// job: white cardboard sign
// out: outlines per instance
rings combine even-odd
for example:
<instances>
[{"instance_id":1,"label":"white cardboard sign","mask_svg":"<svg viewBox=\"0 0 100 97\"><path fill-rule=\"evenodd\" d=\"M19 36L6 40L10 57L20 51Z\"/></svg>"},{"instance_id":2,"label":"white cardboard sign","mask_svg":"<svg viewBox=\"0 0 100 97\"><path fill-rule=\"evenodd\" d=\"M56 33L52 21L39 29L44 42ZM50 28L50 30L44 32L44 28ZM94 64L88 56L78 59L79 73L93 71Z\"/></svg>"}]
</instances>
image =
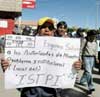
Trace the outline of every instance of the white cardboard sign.
<instances>
[{"instance_id":1,"label":"white cardboard sign","mask_svg":"<svg viewBox=\"0 0 100 97\"><path fill-rule=\"evenodd\" d=\"M40 36L42 37L37 36L37 37L26 36L12 35L7 35L6 38L5 53L5 57L10 60L10 65L6 71L5 74L5 88L9 89L10 88L32 87L37 86L41 86L57 88L72 88L74 85L75 80L76 76L76 72L72 65L74 62L78 60L79 56L80 45L80 41L79 39L71 38L66 38L50 37L44 36L46 37Z\"/></svg>"}]
</instances>

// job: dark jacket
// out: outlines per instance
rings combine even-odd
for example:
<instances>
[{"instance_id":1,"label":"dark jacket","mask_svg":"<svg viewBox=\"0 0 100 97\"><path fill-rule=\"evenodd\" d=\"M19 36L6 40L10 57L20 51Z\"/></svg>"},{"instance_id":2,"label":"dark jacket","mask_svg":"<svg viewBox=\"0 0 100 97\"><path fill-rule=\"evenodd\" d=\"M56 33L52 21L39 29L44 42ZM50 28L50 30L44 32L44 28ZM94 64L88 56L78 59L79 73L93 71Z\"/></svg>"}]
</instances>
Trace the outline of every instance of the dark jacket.
<instances>
[{"instance_id":1,"label":"dark jacket","mask_svg":"<svg viewBox=\"0 0 100 97\"><path fill-rule=\"evenodd\" d=\"M21 97L57 97L56 94L56 90L52 88L44 87L29 87L27 88L23 88L21 92Z\"/></svg>"}]
</instances>

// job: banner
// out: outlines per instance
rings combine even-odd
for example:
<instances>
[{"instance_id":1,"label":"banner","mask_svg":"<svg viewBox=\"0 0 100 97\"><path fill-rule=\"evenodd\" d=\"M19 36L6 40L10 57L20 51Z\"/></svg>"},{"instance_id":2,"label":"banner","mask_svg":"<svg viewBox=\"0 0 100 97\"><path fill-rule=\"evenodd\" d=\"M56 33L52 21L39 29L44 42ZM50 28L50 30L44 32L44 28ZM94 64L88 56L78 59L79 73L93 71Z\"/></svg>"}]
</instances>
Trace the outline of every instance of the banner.
<instances>
[{"instance_id":1,"label":"banner","mask_svg":"<svg viewBox=\"0 0 100 97\"><path fill-rule=\"evenodd\" d=\"M9 19L0 19L0 36L3 35L8 34L12 34L13 28L14 30L14 24L15 26L14 21L15 20Z\"/></svg>"},{"instance_id":2,"label":"banner","mask_svg":"<svg viewBox=\"0 0 100 97\"><path fill-rule=\"evenodd\" d=\"M49 37L38 37L25 36L13 35L7 35L6 38L5 53L5 57L10 61L10 65L6 71L5 72L5 88L9 89L10 88L32 87L37 86L41 86L57 88L71 88L75 85L74 84L76 77L76 71L74 67L72 66L74 62L78 60L79 56L80 44L80 40L75 38L67 38Z\"/></svg>"},{"instance_id":3,"label":"banner","mask_svg":"<svg viewBox=\"0 0 100 97\"><path fill-rule=\"evenodd\" d=\"M36 2L35 0L22 0L22 8L35 8Z\"/></svg>"}]
</instances>

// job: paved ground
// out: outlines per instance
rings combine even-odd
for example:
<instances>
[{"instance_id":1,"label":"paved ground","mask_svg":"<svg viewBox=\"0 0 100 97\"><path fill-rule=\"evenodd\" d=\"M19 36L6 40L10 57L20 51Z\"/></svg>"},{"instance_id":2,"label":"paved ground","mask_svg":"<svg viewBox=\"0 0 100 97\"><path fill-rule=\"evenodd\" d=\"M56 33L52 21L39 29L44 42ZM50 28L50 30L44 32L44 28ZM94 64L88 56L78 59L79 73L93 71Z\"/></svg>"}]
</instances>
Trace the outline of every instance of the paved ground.
<instances>
[{"instance_id":1,"label":"paved ground","mask_svg":"<svg viewBox=\"0 0 100 97\"><path fill-rule=\"evenodd\" d=\"M98 69L94 68L93 73L93 79L96 91L93 93L92 97L100 97L100 74L98 74ZM88 92L87 91L87 87L78 85L76 85L75 89L84 93ZM83 72L82 69L79 73L79 76L80 78Z\"/></svg>"},{"instance_id":2,"label":"paved ground","mask_svg":"<svg viewBox=\"0 0 100 97\"><path fill-rule=\"evenodd\" d=\"M3 74L0 66L0 97L20 97L20 93L16 90L12 89L14 90L6 90L5 91L4 86ZM94 69L94 75L93 73L95 88L96 86L96 90L93 94L93 97L100 97L100 75L97 74L98 69ZM78 85L75 86L75 90L76 90L80 92L85 93L87 89L86 87ZM83 71L81 70L79 73L79 78L81 76ZM75 91L74 90L74 92L75 92Z\"/></svg>"}]
</instances>

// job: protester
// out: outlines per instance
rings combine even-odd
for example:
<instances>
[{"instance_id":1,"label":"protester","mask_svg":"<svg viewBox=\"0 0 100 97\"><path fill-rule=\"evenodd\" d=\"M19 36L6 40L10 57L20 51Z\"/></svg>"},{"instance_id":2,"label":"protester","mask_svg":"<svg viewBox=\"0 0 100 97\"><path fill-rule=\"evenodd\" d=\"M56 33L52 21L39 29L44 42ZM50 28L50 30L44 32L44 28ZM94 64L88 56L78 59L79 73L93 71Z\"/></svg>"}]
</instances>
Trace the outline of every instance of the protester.
<instances>
[{"instance_id":1,"label":"protester","mask_svg":"<svg viewBox=\"0 0 100 97\"><path fill-rule=\"evenodd\" d=\"M3 53L4 51L4 36L0 37L0 53Z\"/></svg>"},{"instance_id":2,"label":"protester","mask_svg":"<svg viewBox=\"0 0 100 97\"><path fill-rule=\"evenodd\" d=\"M85 29L84 29L80 27L79 27L76 32L76 33L75 37L77 38L81 38L79 39L84 38L87 36L86 33ZM76 83L79 83L80 79L79 71L78 73L77 71ZM82 63L81 69L83 69L83 65Z\"/></svg>"},{"instance_id":3,"label":"protester","mask_svg":"<svg viewBox=\"0 0 100 97\"><path fill-rule=\"evenodd\" d=\"M86 82L87 82L88 88L88 95L91 96L92 92L95 91L94 85L93 85L92 70L94 66L95 60L98 62L98 58L97 45L96 36L97 32L94 30L89 30L87 33L87 37L86 38L82 38L81 41L81 45L80 58L84 64L84 71L83 76L82 76L79 84L84 85L85 83Z\"/></svg>"},{"instance_id":4,"label":"protester","mask_svg":"<svg viewBox=\"0 0 100 97\"><path fill-rule=\"evenodd\" d=\"M3 49L2 46L2 40L0 36L0 52L1 54L3 50L1 49Z\"/></svg>"},{"instance_id":5,"label":"protester","mask_svg":"<svg viewBox=\"0 0 100 97\"><path fill-rule=\"evenodd\" d=\"M38 86L36 87L30 87L21 89L21 97L57 97L56 94L56 89L47 87ZM37 35L42 36L54 36L55 29L54 26L54 22L51 18L47 17L44 17L40 19L39 18L37 30ZM6 70L9 65L9 62L6 60L2 60L1 63L2 66L4 71ZM81 62L79 61L75 61L77 62L73 63L73 65L76 69L80 69L81 67Z\"/></svg>"},{"instance_id":6,"label":"protester","mask_svg":"<svg viewBox=\"0 0 100 97\"><path fill-rule=\"evenodd\" d=\"M55 33L56 36L59 37L68 37L67 32L67 25L65 21L60 21L57 25L57 29Z\"/></svg>"},{"instance_id":7,"label":"protester","mask_svg":"<svg viewBox=\"0 0 100 97\"><path fill-rule=\"evenodd\" d=\"M30 35L31 31L31 27L27 26L25 26L22 31L22 35L28 35L26 36Z\"/></svg>"},{"instance_id":8,"label":"protester","mask_svg":"<svg viewBox=\"0 0 100 97\"><path fill-rule=\"evenodd\" d=\"M86 33L85 29L79 28L78 28L76 32L76 38L80 38L88 36L86 34Z\"/></svg>"},{"instance_id":9,"label":"protester","mask_svg":"<svg viewBox=\"0 0 100 97\"><path fill-rule=\"evenodd\" d=\"M71 37L69 36L67 30L68 32L68 27L66 22L64 21L60 21L59 23L58 21L57 27L57 31L56 29L55 36L58 37L64 37L66 38ZM67 92L66 94L64 93L63 95L63 91L67 91L66 92L69 90L65 89L58 88L57 91L57 93L58 97L63 97L61 96L66 97L68 96ZM74 96L75 96L75 95L74 94Z\"/></svg>"}]
</instances>

